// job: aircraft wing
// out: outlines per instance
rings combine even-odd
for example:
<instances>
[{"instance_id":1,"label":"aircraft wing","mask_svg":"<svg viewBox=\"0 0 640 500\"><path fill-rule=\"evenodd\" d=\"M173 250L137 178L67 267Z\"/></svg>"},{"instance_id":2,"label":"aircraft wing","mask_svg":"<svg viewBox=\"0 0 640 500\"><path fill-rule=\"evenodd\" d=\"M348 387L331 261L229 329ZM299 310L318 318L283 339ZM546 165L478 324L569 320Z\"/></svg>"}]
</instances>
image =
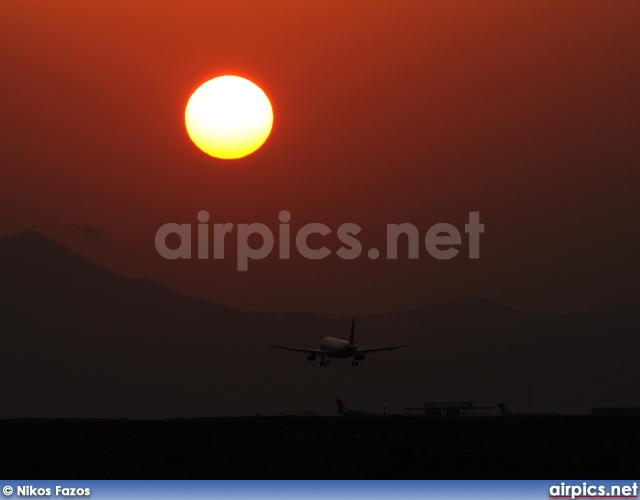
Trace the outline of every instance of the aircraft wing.
<instances>
[{"instance_id":1,"label":"aircraft wing","mask_svg":"<svg viewBox=\"0 0 640 500\"><path fill-rule=\"evenodd\" d=\"M286 346L272 345L271 346L271 347L289 350L289 351L294 352L315 353L313 354L320 355L327 355L327 353L328 352L317 349L309 349L293 347Z\"/></svg>"},{"instance_id":2,"label":"aircraft wing","mask_svg":"<svg viewBox=\"0 0 640 500\"><path fill-rule=\"evenodd\" d=\"M372 346L358 347L357 352L363 354L371 353L375 353L381 351L388 351L403 347L409 346L412 344L402 344L404 345L384 346Z\"/></svg>"}]
</instances>

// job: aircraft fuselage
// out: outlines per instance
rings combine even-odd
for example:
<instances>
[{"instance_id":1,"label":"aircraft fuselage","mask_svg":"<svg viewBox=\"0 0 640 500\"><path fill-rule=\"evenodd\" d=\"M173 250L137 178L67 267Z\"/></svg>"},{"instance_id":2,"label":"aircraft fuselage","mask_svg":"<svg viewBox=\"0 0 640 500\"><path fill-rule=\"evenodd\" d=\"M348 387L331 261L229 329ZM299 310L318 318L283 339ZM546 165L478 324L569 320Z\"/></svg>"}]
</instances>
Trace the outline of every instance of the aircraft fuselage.
<instances>
[{"instance_id":1,"label":"aircraft fuselage","mask_svg":"<svg viewBox=\"0 0 640 500\"><path fill-rule=\"evenodd\" d=\"M325 337L320 344L320 350L324 352L326 356L338 358L350 358L356 353L357 347L346 340L329 337Z\"/></svg>"}]
</instances>

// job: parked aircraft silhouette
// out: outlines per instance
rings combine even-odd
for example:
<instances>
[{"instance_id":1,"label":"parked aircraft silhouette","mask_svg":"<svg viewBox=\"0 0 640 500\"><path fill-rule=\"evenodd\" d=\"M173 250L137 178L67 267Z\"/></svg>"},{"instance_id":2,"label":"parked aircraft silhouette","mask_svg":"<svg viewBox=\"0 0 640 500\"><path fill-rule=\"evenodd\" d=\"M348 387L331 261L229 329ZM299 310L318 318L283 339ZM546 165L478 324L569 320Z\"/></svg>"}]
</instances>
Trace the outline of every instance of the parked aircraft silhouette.
<instances>
[{"instance_id":1,"label":"parked aircraft silhouette","mask_svg":"<svg viewBox=\"0 0 640 500\"><path fill-rule=\"evenodd\" d=\"M502 417L503 416L558 416L560 413L552 412L513 412L509 411L507 407L502 403L498 403L497 405L499 409Z\"/></svg>"},{"instance_id":2,"label":"parked aircraft silhouette","mask_svg":"<svg viewBox=\"0 0 640 500\"><path fill-rule=\"evenodd\" d=\"M386 410L380 411L368 411L356 409L351 409L347 408L342 398L336 398L338 409L338 413L343 416L348 417L389 417L390 413Z\"/></svg>"}]
</instances>

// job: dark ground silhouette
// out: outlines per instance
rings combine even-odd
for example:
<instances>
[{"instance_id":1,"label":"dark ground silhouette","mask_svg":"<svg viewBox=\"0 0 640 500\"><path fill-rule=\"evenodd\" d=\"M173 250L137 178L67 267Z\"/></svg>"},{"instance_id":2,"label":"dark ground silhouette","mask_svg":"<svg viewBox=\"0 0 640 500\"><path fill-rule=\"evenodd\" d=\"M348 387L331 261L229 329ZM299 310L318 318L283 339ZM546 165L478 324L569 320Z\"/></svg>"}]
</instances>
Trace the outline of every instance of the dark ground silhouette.
<instances>
[{"instance_id":1,"label":"dark ground silhouette","mask_svg":"<svg viewBox=\"0 0 640 500\"><path fill-rule=\"evenodd\" d=\"M636 475L640 467L640 418L617 419L583 416L541 418L501 417L431 420L422 418L352 419L337 417L271 417L167 420L162 421L102 420L42 420L28 419L0 421L0 438L4 453L3 476L24 479L50 479L63 477L69 479L326 479L331 478L354 479L538 479L554 477L589 477L626 478Z\"/></svg>"}]
</instances>

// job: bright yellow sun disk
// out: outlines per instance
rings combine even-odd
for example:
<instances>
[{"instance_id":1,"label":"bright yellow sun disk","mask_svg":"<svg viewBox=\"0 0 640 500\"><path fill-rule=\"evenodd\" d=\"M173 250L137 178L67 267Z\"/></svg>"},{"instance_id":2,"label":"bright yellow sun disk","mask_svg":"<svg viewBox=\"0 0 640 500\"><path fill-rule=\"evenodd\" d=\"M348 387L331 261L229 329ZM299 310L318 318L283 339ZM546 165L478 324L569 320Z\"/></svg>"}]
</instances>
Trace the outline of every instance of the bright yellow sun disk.
<instances>
[{"instance_id":1,"label":"bright yellow sun disk","mask_svg":"<svg viewBox=\"0 0 640 500\"><path fill-rule=\"evenodd\" d=\"M201 150L214 157L225 159L241 158L257 150L266 140L271 132L273 121L273 111L268 97L259 87L248 80L237 76L227 75L215 78L202 84L190 97L185 110L185 125L190 138Z\"/></svg>"}]
</instances>

